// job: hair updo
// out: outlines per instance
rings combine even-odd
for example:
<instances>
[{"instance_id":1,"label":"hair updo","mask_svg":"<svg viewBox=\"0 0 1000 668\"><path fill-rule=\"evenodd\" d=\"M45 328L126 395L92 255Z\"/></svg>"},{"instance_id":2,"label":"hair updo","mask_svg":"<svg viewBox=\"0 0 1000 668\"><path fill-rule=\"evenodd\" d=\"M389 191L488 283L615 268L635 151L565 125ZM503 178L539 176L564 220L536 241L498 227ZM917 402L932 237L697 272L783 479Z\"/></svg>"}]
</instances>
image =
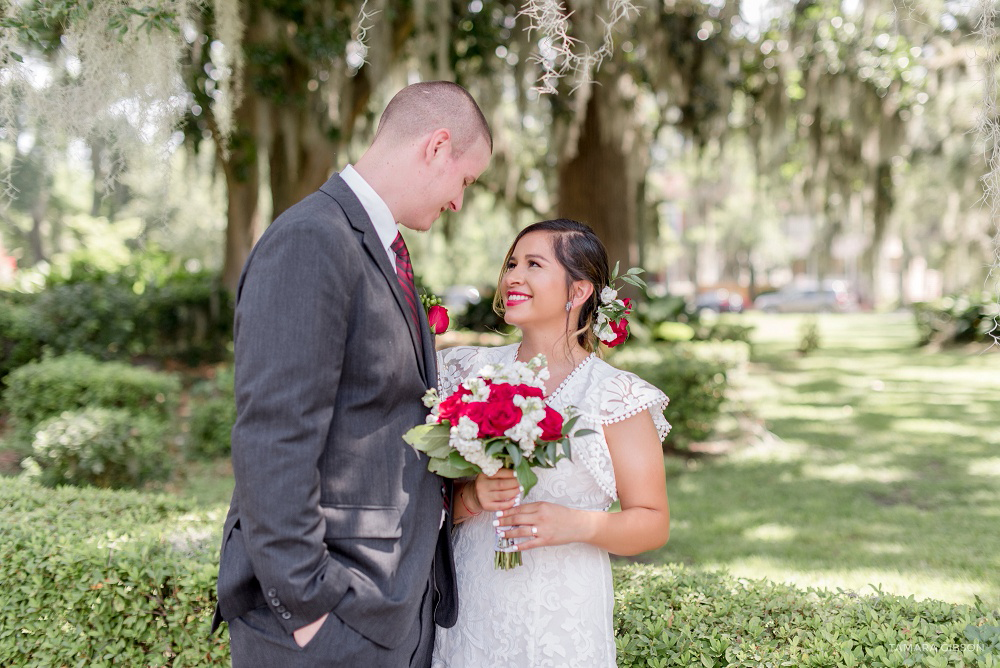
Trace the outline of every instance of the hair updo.
<instances>
[{"instance_id":1,"label":"hair updo","mask_svg":"<svg viewBox=\"0 0 1000 668\"><path fill-rule=\"evenodd\" d=\"M580 345L589 352L597 351L600 341L594 332L601 291L610 283L610 273L606 248L590 226L574 220L562 218L533 223L520 231L511 245L502 263L493 304L494 310L502 318L505 311L501 291L501 285L509 261L519 240L532 232L551 232L553 248L557 260L567 273L566 285L568 300L573 281L587 281L593 285L594 291L580 310L575 335Z\"/></svg>"}]
</instances>

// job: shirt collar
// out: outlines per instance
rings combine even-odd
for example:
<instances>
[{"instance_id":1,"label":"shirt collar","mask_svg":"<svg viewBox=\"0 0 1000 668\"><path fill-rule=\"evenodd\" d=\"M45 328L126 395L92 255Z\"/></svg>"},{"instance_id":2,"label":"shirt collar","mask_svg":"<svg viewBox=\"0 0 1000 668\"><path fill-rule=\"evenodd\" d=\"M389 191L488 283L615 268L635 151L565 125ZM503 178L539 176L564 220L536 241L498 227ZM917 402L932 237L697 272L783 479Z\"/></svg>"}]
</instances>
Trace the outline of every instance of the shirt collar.
<instances>
[{"instance_id":1,"label":"shirt collar","mask_svg":"<svg viewBox=\"0 0 1000 668\"><path fill-rule=\"evenodd\" d=\"M399 232L397 225L391 212L386 203L377 193L352 166L348 163L339 174L358 198L369 217L384 248L388 250Z\"/></svg>"}]
</instances>

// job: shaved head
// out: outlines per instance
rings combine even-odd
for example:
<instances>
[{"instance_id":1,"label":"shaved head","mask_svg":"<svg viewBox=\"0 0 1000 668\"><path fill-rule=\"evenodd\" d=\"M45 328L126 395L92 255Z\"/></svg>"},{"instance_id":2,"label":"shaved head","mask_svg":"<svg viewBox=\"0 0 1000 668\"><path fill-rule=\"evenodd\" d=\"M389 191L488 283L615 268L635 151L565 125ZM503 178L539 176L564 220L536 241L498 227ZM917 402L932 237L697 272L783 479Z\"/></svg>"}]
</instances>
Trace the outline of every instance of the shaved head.
<instances>
[{"instance_id":1,"label":"shaved head","mask_svg":"<svg viewBox=\"0 0 1000 668\"><path fill-rule=\"evenodd\" d=\"M401 90L392 98L381 117L372 146L386 141L396 143L416 138L440 128L448 129L452 136L452 142L457 154L463 153L480 138L484 139L492 154L493 144L492 135L486 119L473 97L462 87L455 83L444 81L433 81L413 84Z\"/></svg>"}]
</instances>

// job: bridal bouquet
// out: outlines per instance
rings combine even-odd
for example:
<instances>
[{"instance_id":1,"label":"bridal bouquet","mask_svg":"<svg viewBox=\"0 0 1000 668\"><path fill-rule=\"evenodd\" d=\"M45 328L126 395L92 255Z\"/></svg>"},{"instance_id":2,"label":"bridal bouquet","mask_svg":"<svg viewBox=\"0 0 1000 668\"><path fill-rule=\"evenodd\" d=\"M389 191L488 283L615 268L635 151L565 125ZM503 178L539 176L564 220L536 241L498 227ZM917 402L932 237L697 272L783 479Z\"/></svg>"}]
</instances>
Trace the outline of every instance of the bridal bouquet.
<instances>
[{"instance_id":1,"label":"bridal bouquet","mask_svg":"<svg viewBox=\"0 0 1000 668\"><path fill-rule=\"evenodd\" d=\"M570 435L578 416L561 414L544 403L544 381L548 378L545 357L539 354L527 363L517 362L504 366L488 365L462 383L457 391L441 401L434 389L428 390L423 401L431 410L427 423L410 429L403 437L405 441L430 458L429 470L445 478L469 477L481 473L492 475L502 468L513 468L525 496L538 480L531 467L552 468L561 458L571 456ZM497 534L495 568L509 569L521 565L521 556L511 540ZM587 435L591 430L573 432L572 437Z\"/></svg>"}]
</instances>

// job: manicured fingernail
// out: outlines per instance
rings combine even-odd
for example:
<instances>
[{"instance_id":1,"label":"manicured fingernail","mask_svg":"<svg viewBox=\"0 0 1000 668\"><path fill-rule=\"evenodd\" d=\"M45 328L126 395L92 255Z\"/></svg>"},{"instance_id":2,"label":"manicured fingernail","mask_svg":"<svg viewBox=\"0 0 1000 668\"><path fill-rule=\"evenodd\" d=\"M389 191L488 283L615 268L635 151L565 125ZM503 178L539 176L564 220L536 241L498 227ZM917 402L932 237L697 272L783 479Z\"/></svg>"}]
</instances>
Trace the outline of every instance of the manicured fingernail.
<instances>
[{"instance_id":1,"label":"manicured fingernail","mask_svg":"<svg viewBox=\"0 0 1000 668\"><path fill-rule=\"evenodd\" d=\"M506 538L506 532L502 531L499 534L501 538Z\"/></svg>"},{"instance_id":2,"label":"manicured fingernail","mask_svg":"<svg viewBox=\"0 0 1000 668\"><path fill-rule=\"evenodd\" d=\"M495 512L497 518L503 517L503 510L499 510Z\"/></svg>"},{"instance_id":3,"label":"manicured fingernail","mask_svg":"<svg viewBox=\"0 0 1000 668\"><path fill-rule=\"evenodd\" d=\"M492 523L494 527L499 527L500 523L499 520L494 520Z\"/></svg>"},{"instance_id":4,"label":"manicured fingernail","mask_svg":"<svg viewBox=\"0 0 1000 668\"><path fill-rule=\"evenodd\" d=\"M513 473L513 475L516 479L518 476L518 472L516 470Z\"/></svg>"}]
</instances>

